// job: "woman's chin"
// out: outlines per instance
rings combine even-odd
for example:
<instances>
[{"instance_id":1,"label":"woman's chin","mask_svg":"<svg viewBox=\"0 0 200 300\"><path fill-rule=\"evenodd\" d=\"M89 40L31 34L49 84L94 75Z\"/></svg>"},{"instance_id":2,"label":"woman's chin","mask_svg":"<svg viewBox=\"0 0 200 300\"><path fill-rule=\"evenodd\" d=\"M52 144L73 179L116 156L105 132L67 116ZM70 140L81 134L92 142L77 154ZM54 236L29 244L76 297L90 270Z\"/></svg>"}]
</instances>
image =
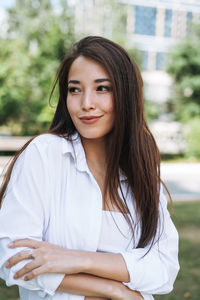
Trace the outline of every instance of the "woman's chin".
<instances>
[{"instance_id":1,"label":"woman's chin","mask_svg":"<svg viewBox=\"0 0 200 300\"><path fill-rule=\"evenodd\" d=\"M87 139L91 139L95 140L97 139L101 139L105 138L108 133L106 132L107 133L89 132L89 129L87 132L79 131L80 136L83 138Z\"/></svg>"}]
</instances>

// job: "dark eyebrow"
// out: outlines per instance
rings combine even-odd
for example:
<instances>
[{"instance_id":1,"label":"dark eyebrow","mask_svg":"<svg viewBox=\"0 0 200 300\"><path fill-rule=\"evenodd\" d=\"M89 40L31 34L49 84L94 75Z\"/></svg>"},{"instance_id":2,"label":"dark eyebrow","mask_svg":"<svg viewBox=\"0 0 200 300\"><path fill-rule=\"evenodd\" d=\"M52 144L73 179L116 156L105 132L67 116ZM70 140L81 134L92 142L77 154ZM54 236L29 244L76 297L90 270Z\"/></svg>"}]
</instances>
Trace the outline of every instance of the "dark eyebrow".
<instances>
[{"instance_id":1,"label":"dark eyebrow","mask_svg":"<svg viewBox=\"0 0 200 300\"><path fill-rule=\"evenodd\" d=\"M107 78L100 78L102 79L97 79L93 82L98 83L105 82L106 81L111 82L111 80Z\"/></svg>"},{"instance_id":2,"label":"dark eyebrow","mask_svg":"<svg viewBox=\"0 0 200 300\"><path fill-rule=\"evenodd\" d=\"M106 81L111 82L111 80L107 78L102 78L94 80L95 83L101 83ZM76 80L71 80L67 83L69 84L71 83L74 84L80 84L80 81Z\"/></svg>"},{"instance_id":3,"label":"dark eyebrow","mask_svg":"<svg viewBox=\"0 0 200 300\"><path fill-rule=\"evenodd\" d=\"M80 81L76 80L71 80L67 83L70 84L68 83L76 84L80 84Z\"/></svg>"}]
</instances>

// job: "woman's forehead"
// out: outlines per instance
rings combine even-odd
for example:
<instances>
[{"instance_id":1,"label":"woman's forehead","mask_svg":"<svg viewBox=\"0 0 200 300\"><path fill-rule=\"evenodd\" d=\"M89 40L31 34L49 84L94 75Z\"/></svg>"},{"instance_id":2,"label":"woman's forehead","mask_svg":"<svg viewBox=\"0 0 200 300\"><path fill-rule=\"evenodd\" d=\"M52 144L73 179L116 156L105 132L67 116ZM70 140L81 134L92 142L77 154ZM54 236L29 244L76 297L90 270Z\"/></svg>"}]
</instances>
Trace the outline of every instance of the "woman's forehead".
<instances>
[{"instance_id":1,"label":"woman's forehead","mask_svg":"<svg viewBox=\"0 0 200 300\"><path fill-rule=\"evenodd\" d=\"M75 59L70 68L68 76L68 80L75 79L73 80L86 79L91 79L94 81L101 78L110 79L108 73L104 67L98 62L92 59L84 57L85 56L79 56L79 57Z\"/></svg>"}]
</instances>

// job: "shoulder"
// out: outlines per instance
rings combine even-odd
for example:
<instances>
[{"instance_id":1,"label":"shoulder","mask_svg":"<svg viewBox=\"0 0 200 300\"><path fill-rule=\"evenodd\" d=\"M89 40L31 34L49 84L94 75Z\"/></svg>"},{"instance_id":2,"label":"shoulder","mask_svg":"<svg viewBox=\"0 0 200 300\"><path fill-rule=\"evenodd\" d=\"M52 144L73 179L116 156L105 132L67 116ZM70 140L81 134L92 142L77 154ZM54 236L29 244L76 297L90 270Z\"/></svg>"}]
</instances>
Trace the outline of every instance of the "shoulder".
<instances>
[{"instance_id":1,"label":"shoulder","mask_svg":"<svg viewBox=\"0 0 200 300\"><path fill-rule=\"evenodd\" d=\"M27 147L27 151L31 150L35 148L41 155L48 156L60 156L64 153L66 152L66 148L70 153L71 149L71 142L64 137L49 133L45 133L38 136L31 140L31 141Z\"/></svg>"},{"instance_id":2,"label":"shoulder","mask_svg":"<svg viewBox=\"0 0 200 300\"><path fill-rule=\"evenodd\" d=\"M13 171L15 170L30 169L35 170L39 168L42 168L41 172L45 172L45 170L58 170L62 169L62 164L66 164L66 160L70 157L64 154L73 153L73 147L71 141L64 137L56 135L49 133L44 133L37 136L32 139L25 145L23 150L18 154L14 164Z\"/></svg>"},{"instance_id":3,"label":"shoulder","mask_svg":"<svg viewBox=\"0 0 200 300\"><path fill-rule=\"evenodd\" d=\"M159 208L159 216L158 225L162 227L165 223L169 221L171 218L170 214L168 210L168 199L167 192L166 192L164 187L162 183L161 182L160 189L160 199ZM163 225L161 225L162 223Z\"/></svg>"},{"instance_id":4,"label":"shoulder","mask_svg":"<svg viewBox=\"0 0 200 300\"><path fill-rule=\"evenodd\" d=\"M19 155L15 164L16 166L19 165L19 167L22 163L25 164L29 164L33 166L38 163L44 163L48 165L49 161L54 162L53 158L57 157L61 156L63 146L62 146L64 138L55 135L53 134L45 133L37 136L28 142L27 146L24 149Z\"/></svg>"},{"instance_id":5,"label":"shoulder","mask_svg":"<svg viewBox=\"0 0 200 300\"><path fill-rule=\"evenodd\" d=\"M47 148L52 147L55 145L58 147L62 145L62 141L64 138L53 134L47 133L43 133L34 138L30 143L30 145L32 144L36 146L39 149Z\"/></svg>"},{"instance_id":6,"label":"shoulder","mask_svg":"<svg viewBox=\"0 0 200 300\"><path fill-rule=\"evenodd\" d=\"M160 185L160 198L159 196L160 203L160 207L163 209L167 209L168 201L168 200L165 189L162 183Z\"/></svg>"}]
</instances>

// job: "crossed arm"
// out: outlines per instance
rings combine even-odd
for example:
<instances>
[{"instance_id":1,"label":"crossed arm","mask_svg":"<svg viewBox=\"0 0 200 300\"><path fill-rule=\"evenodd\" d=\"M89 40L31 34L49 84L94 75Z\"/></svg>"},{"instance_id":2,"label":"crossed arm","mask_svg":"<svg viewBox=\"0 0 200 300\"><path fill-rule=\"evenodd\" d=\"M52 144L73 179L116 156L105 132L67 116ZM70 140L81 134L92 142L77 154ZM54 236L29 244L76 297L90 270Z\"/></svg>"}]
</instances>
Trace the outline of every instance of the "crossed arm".
<instances>
[{"instance_id":1,"label":"crossed arm","mask_svg":"<svg viewBox=\"0 0 200 300\"><path fill-rule=\"evenodd\" d=\"M144 298L136 291L132 291L122 284L122 281L129 281L129 275L125 265L125 263L121 255L119 254L91 252L84 251L83 253L86 257L85 265L83 269L85 273L81 273L72 275L66 275L58 288L58 291L65 292L69 292L73 294L78 294L88 296L88 300L97 300L96 296L113 299L120 300L124 299L129 300L127 299L139 300Z\"/></svg>"},{"instance_id":2,"label":"crossed arm","mask_svg":"<svg viewBox=\"0 0 200 300\"><path fill-rule=\"evenodd\" d=\"M85 295L85 299L89 300L106 299L120 300L124 299L129 300L127 299L137 300L144 299L138 292L129 289L120 282L95 276L90 274L80 273L81 274L69 275L65 276L61 284L57 290L63 292L68 292L72 294Z\"/></svg>"},{"instance_id":3,"label":"crossed arm","mask_svg":"<svg viewBox=\"0 0 200 300\"><path fill-rule=\"evenodd\" d=\"M40 242L29 239L15 240L9 248L26 247L32 248L32 255L34 259L28 263L20 270L15 274L15 278L19 278L25 275L24 280L29 280L43 273L61 273L66 274L63 279L57 290L59 292L65 292L73 294L86 296L85 299L92 300L96 300L100 298L118 300L128 299L139 300L144 298L136 291L131 290L122 283L124 281L129 281L129 275L123 258L121 254L93 252L67 249L56 246L47 242ZM19 252L8 260L7 268L11 267L20 261L29 258L30 250L26 250Z\"/></svg>"}]
</instances>

